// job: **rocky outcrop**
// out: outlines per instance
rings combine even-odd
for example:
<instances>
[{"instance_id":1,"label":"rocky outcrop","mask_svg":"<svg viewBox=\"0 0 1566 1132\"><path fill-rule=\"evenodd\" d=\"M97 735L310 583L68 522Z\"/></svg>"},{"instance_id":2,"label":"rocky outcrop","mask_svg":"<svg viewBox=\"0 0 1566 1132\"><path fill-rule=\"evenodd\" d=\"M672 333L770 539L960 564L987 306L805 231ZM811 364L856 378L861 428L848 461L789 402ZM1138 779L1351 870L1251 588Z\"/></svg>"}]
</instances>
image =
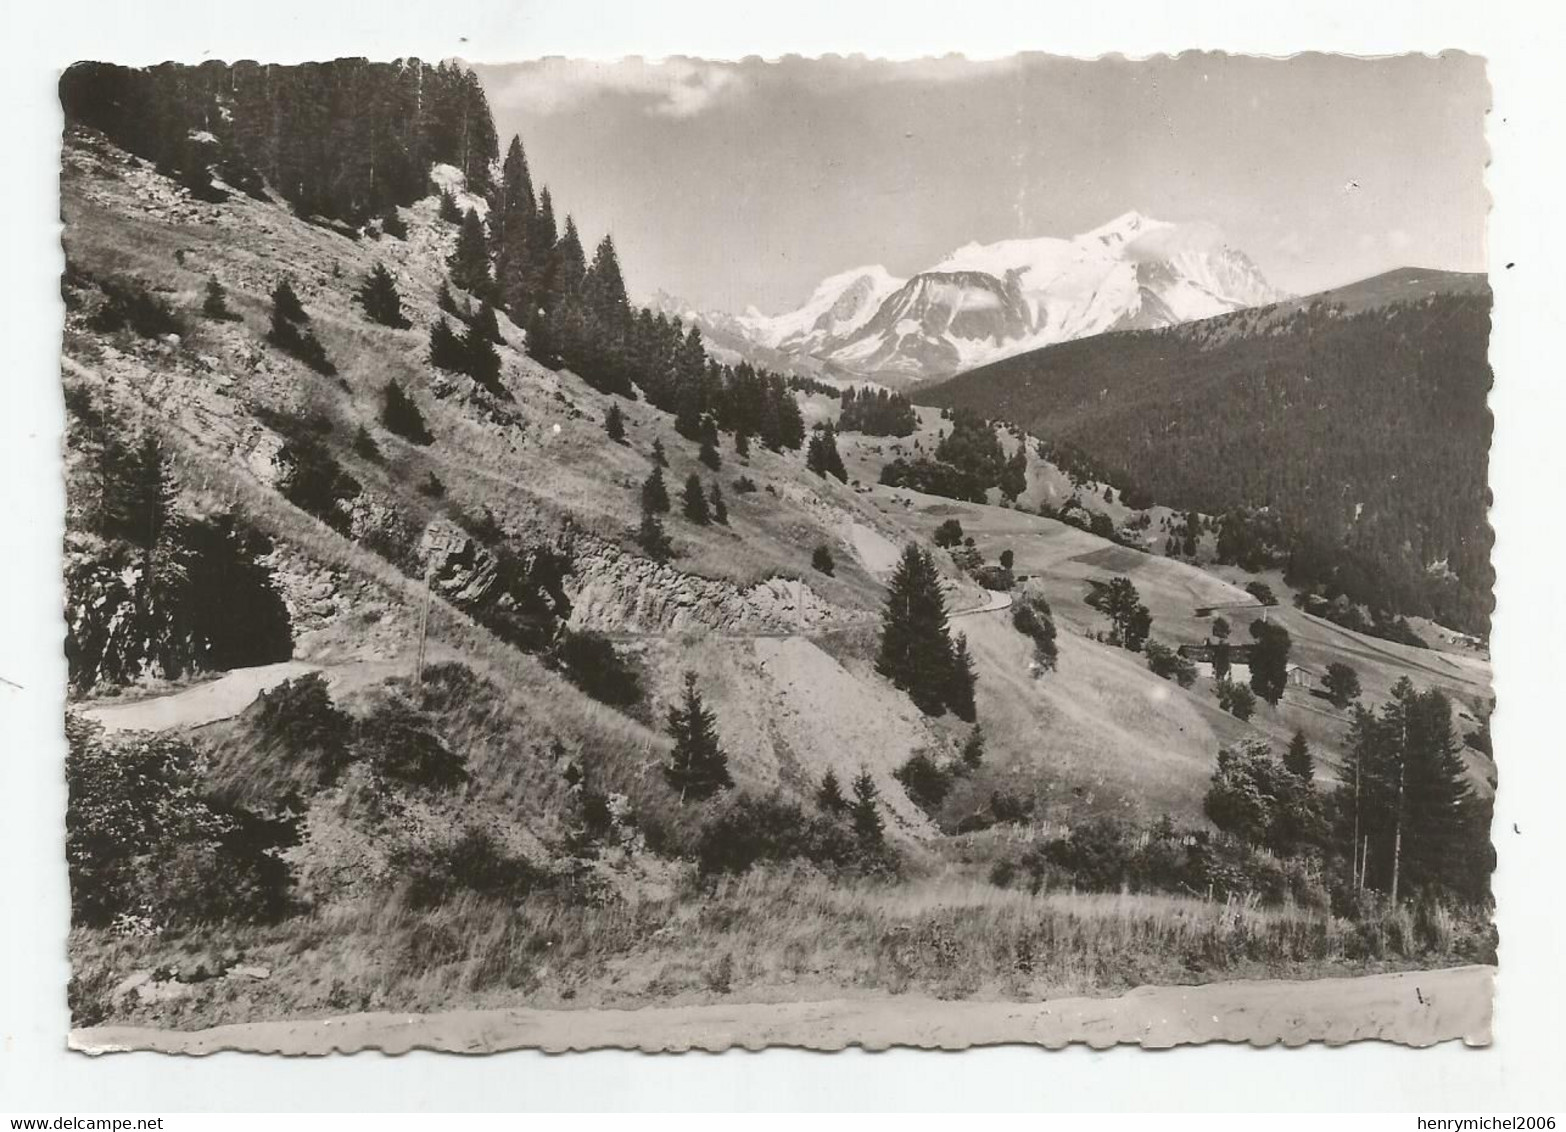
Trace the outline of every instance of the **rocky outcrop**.
<instances>
[{"instance_id":1,"label":"rocky outcrop","mask_svg":"<svg viewBox=\"0 0 1566 1132\"><path fill-rule=\"evenodd\" d=\"M424 530L419 546L419 555L433 591L461 608L470 608L484 604L495 597L502 581L499 559L459 526L446 520L436 520Z\"/></svg>"},{"instance_id":2,"label":"rocky outcrop","mask_svg":"<svg viewBox=\"0 0 1566 1132\"><path fill-rule=\"evenodd\" d=\"M748 586L682 573L671 566L646 560L606 546L588 549L578 545L574 572L568 583L573 609L571 627L613 632L662 632L704 628L720 632L791 633L836 627L871 618L870 614L842 609L824 600L802 581L777 576Z\"/></svg>"}]
</instances>

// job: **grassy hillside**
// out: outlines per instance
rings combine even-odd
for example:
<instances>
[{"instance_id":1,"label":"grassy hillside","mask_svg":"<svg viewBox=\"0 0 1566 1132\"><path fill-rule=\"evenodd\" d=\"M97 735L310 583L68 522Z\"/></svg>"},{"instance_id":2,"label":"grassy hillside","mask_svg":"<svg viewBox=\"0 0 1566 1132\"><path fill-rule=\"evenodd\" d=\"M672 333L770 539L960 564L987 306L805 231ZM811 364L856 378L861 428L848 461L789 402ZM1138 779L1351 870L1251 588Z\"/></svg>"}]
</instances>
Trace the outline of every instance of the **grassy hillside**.
<instances>
[{"instance_id":1,"label":"grassy hillside","mask_svg":"<svg viewBox=\"0 0 1566 1132\"><path fill-rule=\"evenodd\" d=\"M1202 807L1220 746L1306 731L1331 782L1346 716L1293 691L1246 722L1220 710L1209 683L1183 687L1150 672L1144 657L1104 642L1089 583L1118 574L1134 579L1162 642L1200 641L1210 629L1197 607L1249 600L1233 581L1012 507L955 503L874 482L896 447L934 446L937 414L904 441L840 437L848 483L808 472L803 453L724 441L715 472L667 413L530 360L521 330L501 315L498 391L428 363L429 333L457 234L433 192L401 210L406 240L307 222L275 198L202 199L91 133L68 136L62 176L67 308L62 372L73 419L67 463L72 550L108 583L131 576L110 643L136 661L73 690L73 707L189 686L222 667L192 648L180 667L154 655L175 635L153 582L181 593L186 543L106 528L94 501L114 479L133 479L171 529L228 521L257 539L254 562L287 611L295 676L231 717L174 723L160 735L97 732L72 718L73 821L101 820L114 852L72 841L73 869L128 870L115 916L78 908L72 1005L82 1020L136 1019L183 1025L288 1013L521 1001L620 1005L796 988L820 995L904 992L1002 997L1121 987L1181 973L1315 973L1483 951L1484 941L1398 909L1333 909L1321 862L1280 864L1214 833ZM952 714L927 716L876 670L879 616L900 551L957 518L985 563L1005 551L1048 599L1060 637L1057 669L1041 675L1001 593L987 592L957 554L932 551L954 631L966 637L975 669L983 758L961 761L976 732ZM1351 656L1376 700L1405 674L1475 705L1488 694L1488 669L1374 641L1280 610L1311 663ZM734 788L685 798L666 776L686 672L694 673ZM336 374L319 373L268 343L272 288L287 275ZM1024 505L1059 504L1081 491L1117 525L1140 515L1038 457L1029 437L1007 437L1030 452ZM656 439L667 454L672 560L653 562L635 536ZM1124 874L1082 874L1048 856L1111 818ZM352 296L377 262L394 276L409 329L372 324ZM722 486L729 522L700 525L681 515L680 490L689 474ZM138 295L178 328L147 334L102 319L115 294ZM395 379L434 438L413 442L382 423L383 390ZM920 805L905 776L920 755L955 783L942 805ZM331 507L300 503L299 470L312 462L342 497ZM570 667L560 642L592 642L599 684ZM1309 910L1225 910L1252 890ZM853 800L848 811L815 801L829 772ZM209 280L224 288L232 320L201 313ZM73 590L72 633L94 625L91 597ZM801 397L806 423L833 417L835 400ZM163 454L136 474L108 469L146 451ZM207 974L261 965L266 982ZM624 442L606 435L611 404L624 416ZM1213 891L1219 904L1154 893ZM811 565L817 547L831 551L831 572Z\"/></svg>"},{"instance_id":2,"label":"grassy hillside","mask_svg":"<svg viewBox=\"0 0 1566 1132\"><path fill-rule=\"evenodd\" d=\"M924 404L971 409L1084 451L1119 482L1172 507L1215 514L1236 508L1271 508L1289 530L1294 573L1345 591L1355 600L1483 633L1490 605L1489 531L1485 517L1489 438L1489 293L1481 278L1407 270L1300 300L1164 330L1107 335L1054 346L980 368L919 394Z\"/></svg>"}]
</instances>

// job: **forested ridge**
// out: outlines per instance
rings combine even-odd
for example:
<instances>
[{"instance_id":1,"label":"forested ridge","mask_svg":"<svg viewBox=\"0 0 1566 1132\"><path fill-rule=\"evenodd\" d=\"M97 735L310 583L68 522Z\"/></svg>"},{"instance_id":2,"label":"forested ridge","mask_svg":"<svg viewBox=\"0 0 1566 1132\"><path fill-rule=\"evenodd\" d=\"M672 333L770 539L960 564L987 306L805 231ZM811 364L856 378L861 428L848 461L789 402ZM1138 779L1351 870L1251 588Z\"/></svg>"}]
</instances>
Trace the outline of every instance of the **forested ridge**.
<instances>
[{"instance_id":1,"label":"forested ridge","mask_svg":"<svg viewBox=\"0 0 1566 1132\"><path fill-rule=\"evenodd\" d=\"M1322 585L1373 607L1424 616L1473 632L1485 633L1492 603L1487 475L1492 421L1487 408L1490 293L1455 275L1451 291L1352 311L1330 298L1272 311L1248 311L1171 329L1108 335L1061 344L969 372L920 395L927 404L965 408L1019 425L1059 445L1085 452L1118 486L1174 507L1209 512L1268 508L1285 531L1280 558L1301 584Z\"/></svg>"},{"instance_id":2,"label":"forested ridge","mask_svg":"<svg viewBox=\"0 0 1566 1132\"><path fill-rule=\"evenodd\" d=\"M295 65L208 61L197 66L169 63L142 69L88 61L74 65L61 77L60 92L67 122L101 130L114 144L152 162L194 190L210 192L213 174L232 187L255 194L268 184L300 213L358 224L389 206L407 205L427 194L430 165L447 162L462 171L472 192L488 188L491 162L497 157L497 138L487 101L475 74L452 63L430 64L411 58L384 64L355 58Z\"/></svg>"}]
</instances>

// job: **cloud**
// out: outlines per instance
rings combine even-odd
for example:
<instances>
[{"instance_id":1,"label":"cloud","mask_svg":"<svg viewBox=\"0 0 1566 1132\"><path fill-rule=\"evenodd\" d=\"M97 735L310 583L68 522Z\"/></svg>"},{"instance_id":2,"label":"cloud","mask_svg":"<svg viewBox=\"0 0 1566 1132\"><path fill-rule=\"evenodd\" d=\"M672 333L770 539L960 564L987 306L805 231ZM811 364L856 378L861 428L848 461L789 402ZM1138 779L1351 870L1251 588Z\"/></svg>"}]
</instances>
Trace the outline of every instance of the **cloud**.
<instances>
[{"instance_id":1,"label":"cloud","mask_svg":"<svg viewBox=\"0 0 1566 1132\"><path fill-rule=\"evenodd\" d=\"M1410 236L1404 229L1396 228L1388 232L1387 241L1391 248L1401 251L1407 248L1412 241Z\"/></svg>"},{"instance_id":2,"label":"cloud","mask_svg":"<svg viewBox=\"0 0 1566 1132\"><path fill-rule=\"evenodd\" d=\"M1291 230L1277 242L1277 246L1279 250L1292 257L1300 257L1305 251L1303 240L1297 230Z\"/></svg>"},{"instance_id":3,"label":"cloud","mask_svg":"<svg viewBox=\"0 0 1566 1132\"><path fill-rule=\"evenodd\" d=\"M680 58L652 62L639 58L627 58L610 63L552 58L522 65L500 91L498 102L523 106L535 113L549 114L567 111L606 93L642 98L645 113L674 118L688 118L700 114L725 98L743 94L748 85L745 77L735 65Z\"/></svg>"}]
</instances>

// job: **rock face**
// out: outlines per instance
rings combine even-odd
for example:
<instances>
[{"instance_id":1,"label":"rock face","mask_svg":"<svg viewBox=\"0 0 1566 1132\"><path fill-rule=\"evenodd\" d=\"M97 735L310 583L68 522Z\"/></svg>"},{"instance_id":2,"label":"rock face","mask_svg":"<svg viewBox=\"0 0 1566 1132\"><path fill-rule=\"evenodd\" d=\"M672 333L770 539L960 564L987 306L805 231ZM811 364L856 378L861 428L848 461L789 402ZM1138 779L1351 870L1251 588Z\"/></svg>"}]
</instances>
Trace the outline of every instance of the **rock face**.
<instances>
[{"instance_id":1,"label":"rock face","mask_svg":"<svg viewBox=\"0 0 1566 1132\"><path fill-rule=\"evenodd\" d=\"M419 553L434 591L461 608L469 608L484 604L495 596L501 581L500 563L494 555L474 538L455 524L443 519L431 523L423 532L419 546Z\"/></svg>"},{"instance_id":2,"label":"rock face","mask_svg":"<svg viewBox=\"0 0 1566 1132\"><path fill-rule=\"evenodd\" d=\"M666 564L652 562L606 546L592 549L578 548L574 572L568 582L573 609L570 625L576 629L651 633L703 628L723 632L753 632L787 634L849 624L870 618L870 614L842 609L822 599L805 582L776 577L747 586L685 574Z\"/></svg>"}]
</instances>

